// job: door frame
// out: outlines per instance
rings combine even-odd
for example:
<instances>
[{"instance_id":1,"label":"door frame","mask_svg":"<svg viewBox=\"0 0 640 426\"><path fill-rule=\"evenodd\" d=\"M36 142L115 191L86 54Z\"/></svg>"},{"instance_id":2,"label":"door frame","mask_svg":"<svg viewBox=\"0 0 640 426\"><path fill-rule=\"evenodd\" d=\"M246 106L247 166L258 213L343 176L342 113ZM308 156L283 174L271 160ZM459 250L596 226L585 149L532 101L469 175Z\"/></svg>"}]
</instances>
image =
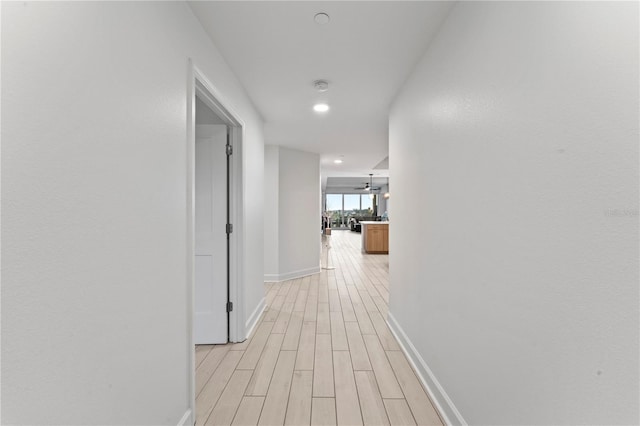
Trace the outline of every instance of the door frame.
<instances>
[{"instance_id":1,"label":"door frame","mask_svg":"<svg viewBox=\"0 0 640 426\"><path fill-rule=\"evenodd\" d=\"M195 124L196 94L227 125L233 152L229 164L229 187L230 191L229 208L230 223L234 225L229 240L229 299L233 304L233 309L229 315L229 342L239 342L245 339L244 311L243 276L242 263L244 247L243 214L244 205L242 171L244 122L221 93L190 58L188 62L187 107L187 174L186 178L187 190L187 242L186 253L188 301L188 351L190 362L191 414L195 423L195 345L193 336L195 297Z\"/></svg>"}]
</instances>

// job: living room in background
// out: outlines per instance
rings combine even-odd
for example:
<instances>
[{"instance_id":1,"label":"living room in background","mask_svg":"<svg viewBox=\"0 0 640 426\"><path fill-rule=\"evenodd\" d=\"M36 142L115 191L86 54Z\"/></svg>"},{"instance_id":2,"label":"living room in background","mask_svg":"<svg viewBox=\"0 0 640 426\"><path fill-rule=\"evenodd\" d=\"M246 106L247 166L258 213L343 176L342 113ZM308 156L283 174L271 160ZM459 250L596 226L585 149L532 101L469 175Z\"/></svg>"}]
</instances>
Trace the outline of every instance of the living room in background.
<instances>
[{"instance_id":1,"label":"living room in background","mask_svg":"<svg viewBox=\"0 0 640 426\"><path fill-rule=\"evenodd\" d=\"M326 194L325 199L325 211L329 214L331 227L339 229L350 229L350 221L354 220L358 221L363 220L374 220L374 198L370 193L362 194L337 194Z\"/></svg>"}]
</instances>

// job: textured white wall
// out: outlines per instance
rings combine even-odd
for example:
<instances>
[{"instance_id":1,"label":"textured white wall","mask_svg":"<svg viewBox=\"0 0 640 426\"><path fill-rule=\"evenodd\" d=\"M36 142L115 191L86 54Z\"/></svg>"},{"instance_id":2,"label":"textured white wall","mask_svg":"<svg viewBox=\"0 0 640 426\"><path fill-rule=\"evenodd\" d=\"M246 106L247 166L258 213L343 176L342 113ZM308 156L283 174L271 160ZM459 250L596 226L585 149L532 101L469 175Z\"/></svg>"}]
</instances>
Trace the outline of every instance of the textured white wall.
<instances>
[{"instance_id":1,"label":"textured white wall","mask_svg":"<svg viewBox=\"0 0 640 426\"><path fill-rule=\"evenodd\" d=\"M394 103L390 115L390 170L393 183L393 209L390 238L390 311L468 424L638 424L638 305L639 301L638 200L638 62L638 3L586 2L466 2L457 4Z\"/></svg>"},{"instance_id":2,"label":"textured white wall","mask_svg":"<svg viewBox=\"0 0 640 426\"><path fill-rule=\"evenodd\" d=\"M265 145L265 166L264 187L265 189L264 202L264 270L265 280L275 280L279 273L279 170L279 147L272 145Z\"/></svg>"},{"instance_id":3,"label":"textured white wall","mask_svg":"<svg viewBox=\"0 0 640 426\"><path fill-rule=\"evenodd\" d=\"M262 123L242 88L184 2L74 2L62 3L2 2L2 424L177 424L189 406L189 364L186 265L186 160L188 60L190 56L245 122L244 159L245 235L250 237L243 264L247 316L263 297L262 274L263 252L263 150Z\"/></svg>"}]
</instances>

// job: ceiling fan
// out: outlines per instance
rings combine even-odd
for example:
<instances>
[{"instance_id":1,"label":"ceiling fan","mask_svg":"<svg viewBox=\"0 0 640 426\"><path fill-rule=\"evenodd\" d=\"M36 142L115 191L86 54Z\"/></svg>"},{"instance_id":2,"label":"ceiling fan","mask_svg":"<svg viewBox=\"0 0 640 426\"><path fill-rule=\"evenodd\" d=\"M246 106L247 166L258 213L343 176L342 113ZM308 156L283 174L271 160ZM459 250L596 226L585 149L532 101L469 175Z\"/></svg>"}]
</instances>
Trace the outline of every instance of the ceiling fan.
<instances>
[{"instance_id":1,"label":"ceiling fan","mask_svg":"<svg viewBox=\"0 0 640 426\"><path fill-rule=\"evenodd\" d=\"M356 190L375 191L379 191L380 189L380 187L373 187L372 178L373 174L369 174L370 178L370 181L363 186L365 187L359 187L353 188Z\"/></svg>"}]
</instances>

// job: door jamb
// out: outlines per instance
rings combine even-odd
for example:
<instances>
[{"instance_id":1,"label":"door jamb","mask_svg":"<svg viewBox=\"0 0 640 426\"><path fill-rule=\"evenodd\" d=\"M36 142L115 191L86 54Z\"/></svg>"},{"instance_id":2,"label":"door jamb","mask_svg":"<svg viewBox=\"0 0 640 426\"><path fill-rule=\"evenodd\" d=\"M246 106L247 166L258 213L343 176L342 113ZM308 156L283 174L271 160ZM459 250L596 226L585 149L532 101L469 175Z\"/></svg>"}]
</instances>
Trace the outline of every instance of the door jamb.
<instances>
[{"instance_id":1,"label":"door jamb","mask_svg":"<svg viewBox=\"0 0 640 426\"><path fill-rule=\"evenodd\" d=\"M233 304L233 309L229 316L229 342L239 342L245 340L244 307L242 256L244 251L243 210L244 204L242 174L243 142L245 123L224 98L221 93L189 58L188 65L187 108L187 244L186 254L188 301L188 349L190 356L190 371L189 384L191 392L190 401L193 425L195 421L195 346L193 336L193 322L195 302L195 153L195 111L196 95L222 119L228 127L233 153L231 157L229 174L230 178L230 221L233 225L233 231L230 236L230 245L229 249L230 265L229 276L230 280L229 299Z\"/></svg>"}]
</instances>

